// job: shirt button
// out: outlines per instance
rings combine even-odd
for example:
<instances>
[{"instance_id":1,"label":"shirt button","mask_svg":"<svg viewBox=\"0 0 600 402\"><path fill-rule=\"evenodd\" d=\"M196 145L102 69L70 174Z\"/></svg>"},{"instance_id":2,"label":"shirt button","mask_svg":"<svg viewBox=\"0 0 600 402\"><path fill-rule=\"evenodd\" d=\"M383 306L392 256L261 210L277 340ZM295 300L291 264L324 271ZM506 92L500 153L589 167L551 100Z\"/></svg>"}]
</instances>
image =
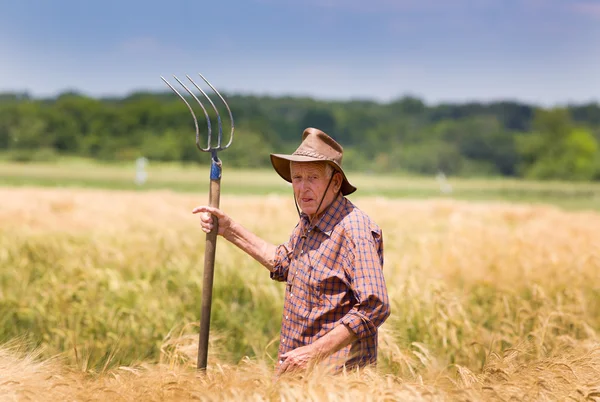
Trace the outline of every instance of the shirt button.
<instances>
[{"instance_id":1,"label":"shirt button","mask_svg":"<svg viewBox=\"0 0 600 402\"><path fill-rule=\"evenodd\" d=\"M285 341L285 337L282 341L282 343L285 343L286 339Z\"/></svg>"},{"instance_id":2,"label":"shirt button","mask_svg":"<svg viewBox=\"0 0 600 402\"><path fill-rule=\"evenodd\" d=\"M288 320L289 318L288 314L287 316L286 314L285 319Z\"/></svg>"}]
</instances>

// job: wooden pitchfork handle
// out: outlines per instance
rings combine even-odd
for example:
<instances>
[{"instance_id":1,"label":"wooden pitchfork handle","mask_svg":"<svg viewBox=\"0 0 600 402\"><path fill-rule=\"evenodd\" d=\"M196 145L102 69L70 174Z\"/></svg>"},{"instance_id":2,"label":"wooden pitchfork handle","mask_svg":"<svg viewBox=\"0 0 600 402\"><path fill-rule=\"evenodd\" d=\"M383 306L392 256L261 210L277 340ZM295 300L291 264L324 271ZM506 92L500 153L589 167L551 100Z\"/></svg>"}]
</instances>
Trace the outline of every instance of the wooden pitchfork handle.
<instances>
[{"instance_id":1,"label":"wooden pitchfork handle","mask_svg":"<svg viewBox=\"0 0 600 402\"><path fill-rule=\"evenodd\" d=\"M212 129L210 117L205 107L192 90L185 85L178 77L172 76L200 107L203 112L207 125L207 144L205 148L201 144L201 136L197 118L193 108L182 94L162 76L160 77L167 85L183 102L190 112L194 122L197 148L204 152L211 152L211 165L209 199L209 206L219 208L220 195L221 163L217 156L217 152L227 149L233 143L234 127L234 120L230 107L224 98L202 74L198 73L202 79L222 101L228 112L231 125L231 130L229 140L226 144L222 143L223 131L221 116L215 104L202 88L188 75L186 76L193 86L198 89L203 96L210 104L215 112L218 124L218 132L216 140L212 137ZM197 369L205 370L207 366L208 345L214 272L214 268L218 230L218 218L213 215L213 230L206 237L206 242L202 298L202 302Z\"/></svg>"},{"instance_id":2,"label":"wooden pitchfork handle","mask_svg":"<svg viewBox=\"0 0 600 402\"><path fill-rule=\"evenodd\" d=\"M214 270L218 229L218 216L212 215L213 223L213 229L206 236L206 241L204 267L202 297L201 317L199 339L197 368L205 370L207 366L209 336ZM209 206L215 208L219 208L220 202L220 185L222 169L221 161L216 156L215 152L211 161L210 183L209 196Z\"/></svg>"}]
</instances>

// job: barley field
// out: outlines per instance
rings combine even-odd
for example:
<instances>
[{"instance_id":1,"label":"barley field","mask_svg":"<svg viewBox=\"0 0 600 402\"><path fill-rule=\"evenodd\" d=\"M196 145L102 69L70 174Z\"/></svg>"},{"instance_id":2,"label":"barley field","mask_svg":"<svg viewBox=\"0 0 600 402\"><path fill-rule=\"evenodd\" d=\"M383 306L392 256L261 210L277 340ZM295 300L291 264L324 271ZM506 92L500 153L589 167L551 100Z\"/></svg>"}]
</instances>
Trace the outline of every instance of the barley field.
<instances>
[{"instance_id":1,"label":"barley field","mask_svg":"<svg viewBox=\"0 0 600 402\"><path fill-rule=\"evenodd\" d=\"M273 377L283 298L283 285L271 281L265 268L222 240L218 242L208 369L204 375L194 371L201 295L204 236L191 209L208 198L206 194L178 193L165 190L135 191L70 188L0 187L0 400L257 400L403 401L488 400L600 400L600 213L592 210L568 211L551 205L435 199L426 200L353 197L353 202L372 216L384 230L386 279L392 304L392 314L381 330L378 368L336 375L316 370L299 377ZM284 241L298 219L291 196L278 193L269 195L223 195L222 207L236 220L275 244Z\"/></svg>"}]
</instances>

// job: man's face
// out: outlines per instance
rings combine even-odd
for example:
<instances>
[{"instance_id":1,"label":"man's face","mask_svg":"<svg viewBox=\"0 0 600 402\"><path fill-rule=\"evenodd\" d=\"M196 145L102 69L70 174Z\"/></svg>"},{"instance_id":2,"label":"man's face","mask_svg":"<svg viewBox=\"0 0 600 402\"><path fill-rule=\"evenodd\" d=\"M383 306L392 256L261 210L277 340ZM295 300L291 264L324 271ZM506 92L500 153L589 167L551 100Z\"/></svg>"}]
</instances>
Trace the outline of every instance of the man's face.
<instances>
[{"instance_id":1,"label":"man's face","mask_svg":"<svg viewBox=\"0 0 600 402\"><path fill-rule=\"evenodd\" d=\"M333 201L341 185L341 174L336 173L322 202L321 201L330 179L330 175L327 174L326 163L322 162L291 162L291 174L293 190L300 209L305 213L311 217L320 213ZM316 210L320 202L321 204L319 211Z\"/></svg>"}]
</instances>

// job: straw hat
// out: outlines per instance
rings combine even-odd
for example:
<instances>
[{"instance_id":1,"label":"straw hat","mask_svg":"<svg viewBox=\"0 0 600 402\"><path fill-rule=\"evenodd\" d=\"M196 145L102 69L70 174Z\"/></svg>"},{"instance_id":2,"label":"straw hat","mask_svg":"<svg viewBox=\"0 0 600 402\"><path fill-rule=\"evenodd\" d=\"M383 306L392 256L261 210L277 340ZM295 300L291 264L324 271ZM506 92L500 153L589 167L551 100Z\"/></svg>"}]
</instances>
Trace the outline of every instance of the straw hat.
<instances>
[{"instance_id":1,"label":"straw hat","mask_svg":"<svg viewBox=\"0 0 600 402\"><path fill-rule=\"evenodd\" d=\"M303 132L302 141L300 145L293 154L289 155L283 154L270 154L272 164L277 173L286 181L291 182L290 162L326 162L330 165L343 176L343 181L341 187L341 191L344 196L355 192L357 188L350 184L342 168L342 164L343 150L342 146L322 131L314 128L308 128Z\"/></svg>"}]
</instances>

